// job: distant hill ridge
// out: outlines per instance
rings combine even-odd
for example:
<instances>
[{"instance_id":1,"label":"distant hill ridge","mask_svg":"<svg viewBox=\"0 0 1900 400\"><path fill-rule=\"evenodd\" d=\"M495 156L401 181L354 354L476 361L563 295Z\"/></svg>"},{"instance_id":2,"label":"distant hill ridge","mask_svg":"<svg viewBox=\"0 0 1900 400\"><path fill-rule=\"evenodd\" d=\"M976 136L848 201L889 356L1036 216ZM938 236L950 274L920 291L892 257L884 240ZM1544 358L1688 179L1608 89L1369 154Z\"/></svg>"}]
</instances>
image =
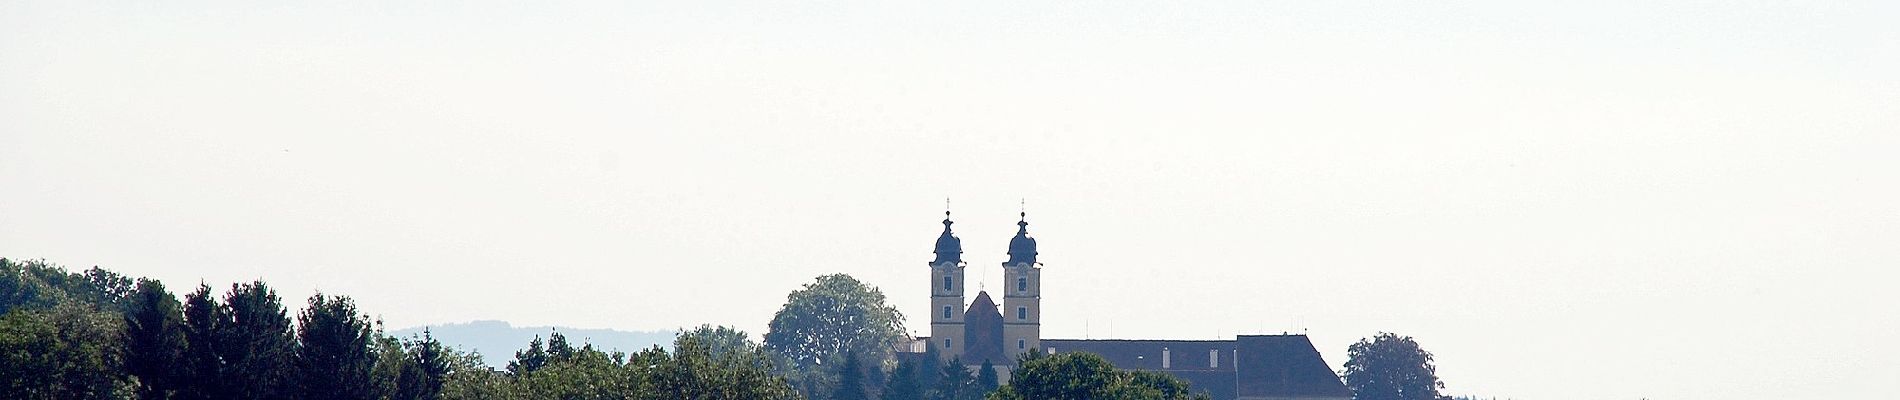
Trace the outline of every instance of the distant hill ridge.
<instances>
[{"instance_id":1,"label":"distant hill ridge","mask_svg":"<svg viewBox=\"0 0 1900 400\"><path fill-rule=\"evenodd\" d=\"M496 368L505 367L513 358L516 351L525 349L534 337L539 336L545 342L551 332L561 332L575 347L587 342L604 351L636 352L657 345L670 347L677 330L643 331L624 331L609 329L587 329L552 326L515 327L504 321L492 320L480 320L466 323L430 325L400 329L388 332L391 336L403 338L421 335L424 329L428 329L432 337L446 345L466 351L475 351L481 353L485 363Z\"/></svg>"}]
</instances>

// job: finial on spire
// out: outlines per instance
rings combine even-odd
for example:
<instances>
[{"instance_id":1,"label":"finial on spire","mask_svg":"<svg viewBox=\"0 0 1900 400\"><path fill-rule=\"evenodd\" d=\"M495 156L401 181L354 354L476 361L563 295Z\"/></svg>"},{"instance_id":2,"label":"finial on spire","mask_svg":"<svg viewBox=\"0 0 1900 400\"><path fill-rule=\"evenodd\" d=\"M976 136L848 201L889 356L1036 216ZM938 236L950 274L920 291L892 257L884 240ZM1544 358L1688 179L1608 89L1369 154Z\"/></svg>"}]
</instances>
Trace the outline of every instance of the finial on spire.
<instances>
[{"instance_id":1,"label":"finial on spire","mask_svg":"<svg viewBox=\"0 0 1900 400\"><path fill-rule=\"evenodd\" d=\"M1026 225L1026 199L1019 198L1019 225Z\"/></svg>"}]
</instances>

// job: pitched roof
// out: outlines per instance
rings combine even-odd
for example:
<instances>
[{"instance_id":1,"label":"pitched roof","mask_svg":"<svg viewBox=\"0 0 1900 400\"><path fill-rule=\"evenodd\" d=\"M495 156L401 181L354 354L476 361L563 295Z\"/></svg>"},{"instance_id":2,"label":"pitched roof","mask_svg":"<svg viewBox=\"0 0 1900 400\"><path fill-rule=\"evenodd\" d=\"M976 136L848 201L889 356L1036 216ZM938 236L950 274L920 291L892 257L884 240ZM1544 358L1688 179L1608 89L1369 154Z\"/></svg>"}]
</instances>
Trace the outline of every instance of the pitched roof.
<instances>
[{"instance_id":1,"label":"pitched roof","mask_svg":"<svg viewBox=\"0 0 1900 400\"><path fill-rule=\"evenodd\" d=\"M965 313L965 348L960 357L966 364L976 365L987 359L994 364L1012 364L1014 361L1004 356L1003 331L1004 322L997 305L985 291L980 292Z\"/></svg>"},{"instance_id":2,"label":"pitched roof","mask_svg":"<svg viewBox=\"0 0 1900 400\"><path fill-rule=\"evenodd\" d=\"M1306 335L1244 335L1238 337L1235 344L1238 361L1242 366L1238 372L1238 392L1246 396L1295 397L1351 397L1351 393L1324 360Z\"/></svg>"},{"instance_id":3,"label":"pitched roof","mask_svg":"<svg viewBox=\"0 0 1900 400\"><path fill-rule=\"evenodd\" d=\"M1185 379L1198 391L1206 390L1214 399L1232 399L1238 396L1283 398L1291 397L1350 398L1351 394L1323 359L1305 335L1264 335L1260 336L1240 336L1235 340L1099 340L1043 339L1042 346L1057 352L1087 352L1099 355L1118 368L1163 372ZM1164 348L1168 359L1165 369L1162 361Z\"/></svg>"}]
</instances>

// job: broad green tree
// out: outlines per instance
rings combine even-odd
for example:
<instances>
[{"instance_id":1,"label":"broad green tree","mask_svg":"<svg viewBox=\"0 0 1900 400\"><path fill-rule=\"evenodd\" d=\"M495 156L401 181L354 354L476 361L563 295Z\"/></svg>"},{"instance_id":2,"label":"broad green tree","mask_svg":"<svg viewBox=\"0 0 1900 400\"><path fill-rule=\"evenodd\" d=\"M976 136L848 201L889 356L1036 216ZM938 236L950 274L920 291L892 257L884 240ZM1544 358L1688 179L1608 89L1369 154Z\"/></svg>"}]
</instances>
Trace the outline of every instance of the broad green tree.
<instances>
[{"instance_id":1,"label":"broad green tree","mask_svg":"<svg viewBox=\"0 0 1900 400\"><path fill-rule=\"evenodd\" d=\"M1170 375L1148 371L1119 371L1098 355L1080 352L1045 355L1030 351L1018 360L1019 367L1012 371L1010 382L989 395L991 400L1016 400L1037 399L1060 400L1109 399L1169 400L1184 399L1207 399L1207 395L1194 393L1188 384Z\"/></svg>"},{"instance_id":2,"label":"broad green tree","mask_svg":"<svg viewBox=\"0 0 1900 400\"><path fill-rule=\"evenodd\" d=\"M765 346L783 355L801 368L834 361L848 350L868 360L876 360L880 363L890 359L896 344L907 339L902 323L904 317L895 307L885 304L885 296L880 290L866 285L847 274L819 276L815 281L789 294L787 301L769 324L770 331L765 335Z\"/></svg>"},{"instance_id":3,"label":"broad green tree","mask_svg":"<svg viewBox=\"0 0 1900 400\"><path fill-rule=\"evenodd\" d=\"M689 336L695 338L697 342L707 346L715 357L723 355L728 351L754 348L759 345L751 341L748 333L728 326L717 326L706 324L689 330L682 330L679 336L684 337Z\"/></svg>"},{"instance_id":4,"label":"broad green tree","mask_svg":"<svg viewBox=\"0 0 1900 400\"><path fill-rule=\"evenodd\" d=\"M668 354L656 347L633 357L627 366L634 371L633 377L642 382L642 394L652 399L756 399L775 400L800 398L784 377L775 373L777 358L760 346L749 345L743 348L729 349L723 354L715 356L712 348L693 335L681 335L674 343L674 353Z\"/></svg>"},{"instance_id":5,"label":"broad green tree","mask_svg":"<svg viewBox=\"0 0 1900 400\"><path fill-rule=\"evenodd\" d=\"M629 378L629 371L624 367L622 355L605 353L595 349L589 344L577 349L572 348L562 357L550 357L547 364L531 373L514 377L510 396L527 399L594 399L607 400L640 398L639 381Z\"/></svg>"},{"instance_id":6,"label":"broad green tree","mask_svg":"<svg viewBox=\"0 0 1900 400\"><path fill-rule=\"evenodd\" d=\"M17 308L49 309L58 304L68 302L90 304L102 310L118 311L133 288L133 281L125 276L97 267L78 273L70 272L64 267L41 260L31 260L19 261L0 258L0 314Z\"/></svg>"},{"instance_id":7,"label":"broad green tree","mask_svg":"<svg viewBox=\"0 0 1900 400\"><path fill-rule=\"evenodd\" d=\"M849 350L869 366L866 371L880 372L894 365L893 353L897 343L908 340L902 325L903 316L895 307L885 304L885 296L880 290L866 285L848 275L833 274L820 277L787 295L787 301L775 315L764 338L765 346L785 359L793 382L804 393L817 397L832 393L840 378L835 374L836 368L826 368L822 365L844 362L843 355Z\"/></svg>"},{"instance_id":8,"label":"broad green tree","mask_svg":"<svg viewBox=\"0 0 1900 400\"><path fill-rule=\"evenodd\" d=\"M445 378L440 398L463 400L497 400L508 399L508 378L506 374L488 367L479 353L473 352L466 353L450 349L447 360L448 372Z\"/></svg>"},{"instance_id":9,"label":"broad green tree","mask_svg":"<svg viewBox=\"0 0 1900 400\"><path fill-rule=\"evenodd\" d=\"M1439 391L1444 386L1437 377L1432 354L1426 351L1411 337L1382 332L1372 338L1362 340L1348 347L1348 357L1343 374L1346 386L1351 389L1356 400L1438 400L1443 398Z\"/></svg>"},{"instance_id":10,"label":"broad green tree","mask_svg":"<svg viewBox=\"0 0 1900 400\"><path fill-rule=\"evenodd\" d=\"M81 273L84 279L80 281L79 290L69 292L78 300L93 304L103 309L114 310L122 309L125 300L133 292L135 282L132 278L95 266Z\"/></svg>"},{"instance_id":11,"label":"broad green tree","mask_svg":"<svg viewBox=\"0 0 1900 400\"><path fill-rule=\"evenodd\" d=\"M0 394L9 399L37 400L42 399L120 399L134 396L135 389L129 376L124 373L122 335L124 319L117 311L101 311L93 304L67 300L47 309L17 308L0 317Z\"/></svg>"},{"instance_id":12,"label":"broad green tree","mask_svg":"<svg viewBox=\"0 0 1900 400\"><path fill-rule=\"evenodd\" d=\"M185 359L186 340L182 304L158 280L140 279L126 306L124 343L126 350L126 371L137 378L139 397L145 399L168 399L178 392L181 381L189 376L178 372Z\"/></svg>"}]
</instances>

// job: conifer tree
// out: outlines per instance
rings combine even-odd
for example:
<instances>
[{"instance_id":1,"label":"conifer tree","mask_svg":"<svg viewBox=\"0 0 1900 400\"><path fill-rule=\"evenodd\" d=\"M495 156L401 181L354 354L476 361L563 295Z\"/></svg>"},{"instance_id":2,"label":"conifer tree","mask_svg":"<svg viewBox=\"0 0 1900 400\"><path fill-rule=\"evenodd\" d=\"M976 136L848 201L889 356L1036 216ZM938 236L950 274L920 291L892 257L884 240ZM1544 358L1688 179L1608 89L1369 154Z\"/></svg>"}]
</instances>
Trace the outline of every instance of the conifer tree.
<instances>
[{"instance_id":1,"label":"conifer tree","mask_svg":"<svg viewBox=\"0 0 1900 400\"><path fill-rule=\"evenodd\" d=\"M549 362L556 363L572 358L576 353L575 349L568 341L565 336L557 331L551 331L547 345L547 351Z\"/></svg>"},{"instance_id":2,"label":"conifer tree","mask_svg":"<svg viewBox=\"0 0 1900 400\"><path fill-rule=\"evenodd\" d=\"M890 375L884 389L882 399L887 400L924 400L924 386L920 374L920 363L907 357L900 360Z\"/></svg>"},{"instance_id":3,"label":"conifer tree","mask_svg":"<svg viewBox=\"0 0 1900 400\"><path fill-rule=\"evenodd\" d=\"M531 341L528 348L515 352L515 360L508 363L507 369L510 374L516 377L528 375L548 365L548 354L544 348L542 338L537 335Z\"/></svg>"},{"instance_id":4,"label":"conifer tree","mask_svg":"<svg viewBox=\"0 0 1900 400\"><path fill-rule=\"evenodd\" d=\"M352 300L346 296L329 297L319 293L309 299L308 308L299 315L298 345L295 355L296 373L294 377L301 394L298 398L369 399L375 394L371 374L375 360L371 348L373 333L367 316L359 314Z\"/></svg>"},{"instance_id":5,"label":"conifer tree","mask_svg":"<svg viewBox=\"0 0 1900 400\"><path fill-rule=\"evenodd\" d=\"M437 399L440 395L449 370L449 354L439 341L435 340L429 330L425 328L421 339L408 342L411 370L414 375L413 388L405 388L404 392L411 395L403 397L407 399L430 400Z\"/></svg>"},{"instance_id":6,"label":"conifer tree","mask_svg":"<svg viewBox=\"0 0 1900 400\"><path fill-rule=\"evenodd\" d=\"M184 321L184 332L186 343L176 399L205 400L229 398L225 378L226 374L222 356L224 340L220 332L231 323L229 311L215 299L209 286L201 283L198 289L185 297Z\"/></svg>"},{"instance_id":7,"label":"conifer tree","mask_svg":"<svg viewBox=\"0 0 1900 400\"><path fill-rule=\"evenodd\" d=\"M980 368L975 383L975 387L978 392L986 394L996 389L1000 386L998 374L991 360L985 359Z\"/></svg>"},{"instance_id":8,"label":"conifer tree","mask_svg":"<svg viewBox=\"0 0 1900 400\"><path fill-rule=\"evenodd\" d=\"M296 345L289 318L277 294L261 280L246 284L234 284L231 292L226 295L225 302L230 314L230 325L218 330L221 341L220 355L226 368L223 378L229 385L229 398L273 400L294 397L294 386L291 381Z\"/></svg>"},{"instance_id":9,"label":"conifer tree","mask_svg":"<svg viewBox=\"0 0 1900 400\"><path fill-rule=\"evenodd\" d=\"M375 354L375 364L372 370L372 379L377 398L400 399L412 399L414 394L406 394L402 392L405 377L413 368L410 358L401 340L397 338L383 335L378 321L378 331L374 338L371 351Z\"/></svg>"},{"instance_id":10,"label":"conifer tree","mask_svg":"<svg viewBox=\"0 0 1900 400\"><path fill-rule=\"evenodd\" d=\"M954 358L938 371L937 384L928 397L934 400L964 400L980 398L982 393L975 393L973 378L970 374L966 365L958 358Z\"/></svg>"},{"instance_id":11,"label":"conifer tree","mask_svg":"<svg viewBox=\"0 0 1900 400\"><path fill-rule=\"evenodd\" d=\"M868 399L863 382L863 372L855 352L848 350L842 355L843 359L835 373L838 377L838 382L831 399L838 400L864 400Z\"/></svg>"},{"instance_id":12,"label":"conifer tree","mask_svg":"<svg viewBox=\"0 0 1900 400\"><path fill-rule=\"evenodd\" d=\"M140 279L128 300L125 321L126 370L139 380L138 396L143 399L167 399L180 390L181 378L189 377L177 371L184 360L186 344L184 319L179 301L157 280Z\"/></svg>"}]
</instances>

